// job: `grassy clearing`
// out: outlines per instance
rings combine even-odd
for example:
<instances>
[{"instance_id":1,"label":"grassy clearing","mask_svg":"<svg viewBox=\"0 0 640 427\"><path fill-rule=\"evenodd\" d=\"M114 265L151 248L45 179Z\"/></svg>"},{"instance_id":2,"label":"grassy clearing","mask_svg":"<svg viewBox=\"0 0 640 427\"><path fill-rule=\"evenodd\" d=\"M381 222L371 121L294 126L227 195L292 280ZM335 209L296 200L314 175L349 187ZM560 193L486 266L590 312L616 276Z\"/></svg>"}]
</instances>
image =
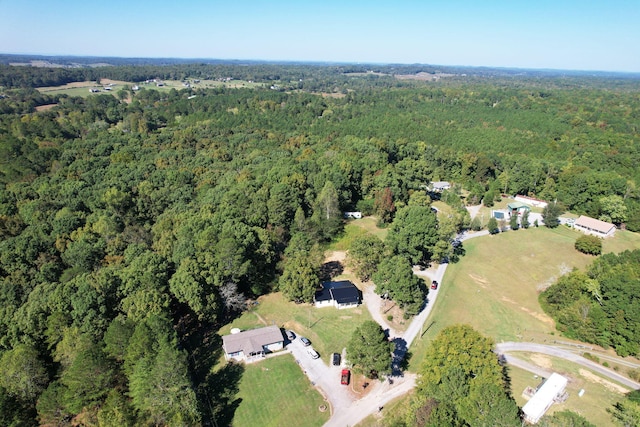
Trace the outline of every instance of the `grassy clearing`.
<instances>
[{"instance_id":1,"label":"grassy clearing","mask_svg":"<svg viewBox=\"0 0 640 427\"><path fill-rule=\"evenodd\" d=\"M106 79L102 79L100 85L94 81L76 82L60 86L36 88L42 93L50 95L58 95L65 94L69 96L75 96L84 97L101 94L110 94L114 95L126 85L130 88L137 84L142 89L163 91L165 92L173 89L180 90L186 88L182 81L174 80L166 80L162 81L163 85L158 87L154 82L146 83L141 83L121 81L117 81ZM217 87L234 88L252 88L265 86L264 84L240 80L223 81L211 80L200 80L199 83L190 83L191 88L213 88ZM113 89L110 91L104 91L103 86L109 83L113 83ZM97 93L90 93L89 88L96 88L101 90Z\"/></svg>"},{"instance_id":2,"label":"grassy clearing","mask_svg":"<svg viewBox=\"0 0 640 427\"><path fill-rule=\"evenodd\" d=\"M369 216L361 219L353 220L349 220L345 225L343 233L339 238L328 245L327 249L330 250L336 251L340 250L345 251L349 249L354 239L365 234L372 234L384 241L389 230L377 227L377 218Z\"/></svg>"},{"instance_id":3,"label":"grassy clearing","mask_svg":"<svg viewBox=\"0 0 640 427\"><path fill-rule=\"evenodd\" d=\"M330 354L334 352L341 352L347 344L356 328L366 320L371 320L370 314L365 307L343 310L339 310L332 307L316 308L309 304L295 304L287 301L283 298L281 293L274 293L260 298L257 306L220 330L221 335L228 334L231 328L236 327L244 330L274 324L284 328L294 330L296 334L308 337L312 342L314 347L320 354L325 363L329 363Z\"/></svg>"},{"instance_id":4,"label":"grassy clearing","mask_svg":"<svg viewBox=\"0 0 640 427\"><path fill-rule=\"evenodd\" d=\"M329 411L321 412L318 408L325 403L320 393L312 386L291 355L287 354L262 361L258 363L247 365L240 384L240 391L237 396L241 402L235 413L233 423L234 427L272 426L276 427L287 425L322 426L330 417Z\"/></svg>"},{"instance_id":5,"label":"grassy clearing","mask_svg":"<svg viewBox=\"0 0 640 427\"><path fill-rule=\"evenodd\" d=\"M574 241L580 234L575 230L561 226L553 230L542 227L525 230L511 231L492 236L485 236L469 240L464 243L466 254L459 263L449 265L436 304L425 326L426 331L422 339L415 342L411 349L414 356L411 360L411 370L417 369L426 349L427 343L444 327L457 323L467 323L485 335L492 337L497 341L536 341L553 340L551 333L557 335L554 323L543 311L538 302L538 295L540 291L556 281L559 277L575 268L583 269L591 263L594 258L580 253L574 249ZM628 232L618 232L614 238L605 240L604 245L605 252L615 252L640 247L640 235Z\"/></svg>"},{"instance_id":6,"label":"grassy clearing","mask_svg":"<svg viewBox=\"0 0 640 427\"><path fill-rule=\"evenodd\" d=\"M560 359L539 355L528 355L524 353L513 353L518 357L536 363L561 374L569 379L567 390L570 396L565 402L553 405L547 413L551 414L557 411L569 410L582 415L595 425L603 426L612 424L612 419L607 410L624 397L611 382L592 373L583 368ZM509 367L509 374L511 379L512 393L518 405L522 407L527 401L521 394L526 386L535 387L540 384L542 378L537 378L531 373L515 367ZM586 391L581 398L578 394L582 388Z\"/></svg>"}]
</instances>

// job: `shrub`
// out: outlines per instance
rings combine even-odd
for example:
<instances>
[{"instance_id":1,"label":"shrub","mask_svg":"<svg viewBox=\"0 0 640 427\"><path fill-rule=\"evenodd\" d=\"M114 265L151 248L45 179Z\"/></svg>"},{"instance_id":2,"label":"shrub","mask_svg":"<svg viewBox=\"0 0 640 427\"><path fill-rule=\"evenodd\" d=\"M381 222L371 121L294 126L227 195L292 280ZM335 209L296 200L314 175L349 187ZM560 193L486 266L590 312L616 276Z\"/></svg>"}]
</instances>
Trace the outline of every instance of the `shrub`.
<instances>
[{"instance_id":1,"label":"shrub","mask_svg":"<svg viewBox=\"0 0 640 427\"><path fill-rule=\"evenodd\" d=\"M576 240L575 245L576 250L586 254L593 255L600 255L602 251L602 240L595 236L589 235L585 235L580 237Z\"/></svg>"},{"instance_id":2,"label":"shrub","mask_svg":"<svg viewBox=\"0 0 640 427\"><path fill-rule=\"evenodd\" d=\"M596 356L588 352L584 352L586 353L583 353L583 357L594 362L599 363L600 363L600 359Z\"/></svg>"}]
</instances>

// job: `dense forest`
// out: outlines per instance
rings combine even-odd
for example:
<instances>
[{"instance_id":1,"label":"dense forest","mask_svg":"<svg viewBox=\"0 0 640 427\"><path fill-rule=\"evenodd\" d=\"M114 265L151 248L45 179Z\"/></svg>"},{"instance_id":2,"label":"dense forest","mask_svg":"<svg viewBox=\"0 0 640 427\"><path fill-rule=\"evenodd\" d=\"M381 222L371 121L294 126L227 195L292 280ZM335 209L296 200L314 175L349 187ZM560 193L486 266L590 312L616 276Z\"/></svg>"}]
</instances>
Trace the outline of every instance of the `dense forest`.
<instances>
[{"instance_id":1,"label":"dense forest","mask_svg":"<svg viewBox=\"0 0 640 427\"><path fill-rule=\"evenodd\" d=\"M308 295L290 284L307 271L315 275L314 252L341 232L343 209L380 213L392 228L420 221L444 228L416 202L429 180L448 180L469 191L465 202L490 204L502 194L526 194L559 202L574 212L609 218L631 230L640 231L639 81L630 78L456 76L435 82L399 81L391 75L352 74L363 69L296 65L247 67L173 64L164 70L155 65L70 69L1 66L0 135L0 409L3 424L180 425L208 424L210 419L226 419L225 403L237 371L210 372L221 350L215 331L245 307L244 301L276 290L291 291L292 300ZM34 87L86 79L115 78L134 82L160 76L164 78L224 77L280 83L280 89L203 89L122 91L116 96L100 94L83 98L41 95ZM408 248L399 232L391 244L399 258L389 260L389 268L409 262L428 264L453 254L452 242L434 240L428 248ZM454 191L446 196L463 203ZM36 111L37 106L53 104L52 108Z\"/></svg>"},{"instance_id":2,"label":"dense forest","mask_svg":"<svg viewBox=\"0 0 640 427\"><path fill-rule=\"evenodd\" d=\"M640 249L617 254L606 254L596 259L586 272L575 271L563 277L540 295L541 304L550 315L557 321L559 329L565 332L567 336L580 340L597 344L606 348L613 347L620 356L640 355Z\"/></svg>"}]
</instances>

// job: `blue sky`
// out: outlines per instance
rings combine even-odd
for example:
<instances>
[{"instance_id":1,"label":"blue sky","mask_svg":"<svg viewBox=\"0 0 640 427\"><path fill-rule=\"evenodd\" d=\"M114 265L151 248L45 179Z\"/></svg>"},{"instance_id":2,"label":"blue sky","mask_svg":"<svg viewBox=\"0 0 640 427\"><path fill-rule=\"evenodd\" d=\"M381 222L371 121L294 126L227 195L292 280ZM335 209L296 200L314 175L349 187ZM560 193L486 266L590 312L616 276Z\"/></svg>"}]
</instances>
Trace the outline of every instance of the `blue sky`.
<instances>
[{"instance_id":1,"label":"blue sky","mask_svg":"<svg viewBox=\"0 0 640 427\"><path fill-rule=\"evenodd\" d=\"M543 0L532 1L508 0L398 0L394 1L326 0L322 1L202 0L167 1L124 0L0 0L0 53L16 53L58 55L240 59L432 64L640 72L640 1Z\"/></svg>"}]
</instances>

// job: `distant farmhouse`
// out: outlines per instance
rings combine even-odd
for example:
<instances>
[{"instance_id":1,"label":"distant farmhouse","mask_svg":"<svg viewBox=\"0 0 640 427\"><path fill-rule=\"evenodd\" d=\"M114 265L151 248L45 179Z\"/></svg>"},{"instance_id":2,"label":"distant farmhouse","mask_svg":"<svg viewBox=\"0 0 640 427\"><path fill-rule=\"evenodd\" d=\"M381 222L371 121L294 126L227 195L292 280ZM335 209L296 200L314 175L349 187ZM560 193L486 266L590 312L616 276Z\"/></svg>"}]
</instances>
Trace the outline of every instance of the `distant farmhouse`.
<instances>
[{"instance_id":1,"label":"distant farmhouse","mask_svg":"<svg viewBox=\"0 0 640 427\"><path fill-rule=\"evenodd\" d=\"M231 360L251 362L264 358L266 354L283 349L284 345L284 338L279 327L275 326L270 326L261 328L234 333L222 337L225 356L226 360Z\"/></svg>"},{"instance_id":2,"label":"distant farmhouse","mask_svg":"<svg viewBox=\"0 0 640 427\"><path fill-rule=\"evenodd\" d=\"M582 215L573 224L574 228L586 234L594 235L603 238L610 237L614 235L616 228L614 224L592 218Z\"/></svg>"},{"instance_id":3,"label":"distant farmhouse","mask_svg":"<svg viewBox=\"0 0 640 427\"><path fill-rule=\"evenodd\" d=\"M445 190L447 190L451 188L451 184L449 182L445 181L434 181L436 182L431 182L430 186L432 191L437 192L441 192Z\"/></svg>"},{"instance_id":4,"label":"distant farmhouse","mask_svg":"<svg viewBox=\"0 0 640 427\"><path fill-rule=\"evenodd\" d=\"M362 212L355 211L353 212L344 212L343 215L345 219L361 219L362 217Z\"/></svg>"},{"instance_id":5,"label":"distant farmhouse","mask_svg":"<svg viewBox=\"0 0 640 427\"><path fill-rule=\"evenodd\" d=\"M336 282L324 282L322 285L322 289L316 292L314 299L314 303L316 307L325 307L332 306L340 309L354 307L358 306L361 302L361 294L358 288L350 281L338 281Z\"/></svg>"},{"instance_id":6,"label":"distant farmhouse","mask_svg":"<svg viewBox=\"0 0 640 427\"><path fill-rule=\"evenodd\" d=\"M553 372L550 377L541 385L531 399L526 403L522 409L524 416L524 420L532 424L536 424L551 406L554 402L565 400L567 396L565 390L568 382L567 378Z\"/></svg>"}]
</instances>

